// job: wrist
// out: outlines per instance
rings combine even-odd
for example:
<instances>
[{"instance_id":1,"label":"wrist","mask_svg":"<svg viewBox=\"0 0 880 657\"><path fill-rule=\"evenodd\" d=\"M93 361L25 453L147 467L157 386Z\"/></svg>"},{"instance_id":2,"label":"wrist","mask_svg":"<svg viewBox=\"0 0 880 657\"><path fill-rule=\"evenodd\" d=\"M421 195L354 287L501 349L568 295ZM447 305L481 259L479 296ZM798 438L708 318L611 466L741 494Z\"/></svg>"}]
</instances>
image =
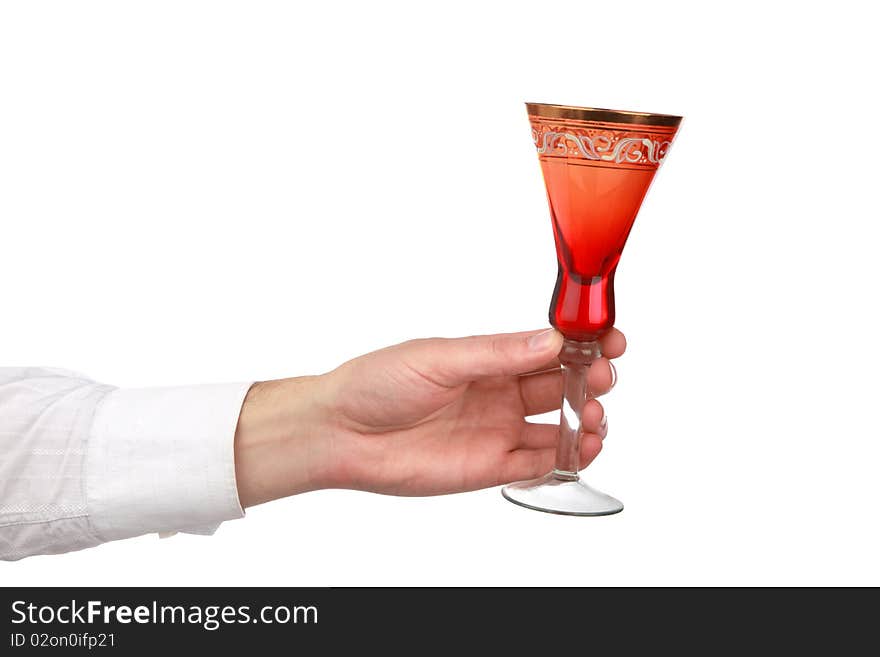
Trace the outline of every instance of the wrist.
<instances>
[{"instance_id":1,"label":"wrist","mask_svg":"<svg viewBox=\"0 0 880 657\"><path fill-rule=\"evenodd\" d=\"M240 502L245 507L296 494L334 486L333 432L328 419L331 414L328 408L327 381L322 376L311 376L255 383L248 392L243 403L235 436L235 469Z\"/></svg>"}]
</instances>

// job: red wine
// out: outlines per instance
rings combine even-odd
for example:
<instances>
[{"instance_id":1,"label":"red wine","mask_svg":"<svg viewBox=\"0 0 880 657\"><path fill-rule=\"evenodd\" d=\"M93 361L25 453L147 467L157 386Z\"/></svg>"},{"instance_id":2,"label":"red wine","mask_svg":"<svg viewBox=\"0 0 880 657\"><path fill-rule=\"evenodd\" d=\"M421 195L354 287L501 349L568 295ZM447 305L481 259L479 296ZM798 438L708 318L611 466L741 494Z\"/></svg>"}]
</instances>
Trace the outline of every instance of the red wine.
<instances>
[{"instance_id":1,"label":"red wine","mask_svg":"<svg viewBox=\"0 0 880 657\"><path fill-rule=\"evenodd\" d=\"M654 167L628 168L570 158L542 157L541 162L550 206L559 267L557 280L550 309L550 322L567 338L580 341L595 340L613 325L615 318L614 291L613 285L615 270L640 206L656 171Z\"/></svg>"}]
</instances>

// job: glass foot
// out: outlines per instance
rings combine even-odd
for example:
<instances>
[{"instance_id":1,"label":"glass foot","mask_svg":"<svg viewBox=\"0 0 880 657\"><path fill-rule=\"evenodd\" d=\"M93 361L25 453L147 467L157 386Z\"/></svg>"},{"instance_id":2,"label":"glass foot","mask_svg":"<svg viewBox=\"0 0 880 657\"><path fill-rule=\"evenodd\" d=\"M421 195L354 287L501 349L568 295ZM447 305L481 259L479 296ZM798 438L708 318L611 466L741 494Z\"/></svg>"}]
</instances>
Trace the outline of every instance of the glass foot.
<instances>
[{"instance_id":1,"label":"glass foot","mask_svg":"<svg viewBox=\"0 0 880 657\"><path fill-rule=\"evenodd\" d=\"M597 516L614 514L623 510L623 504L618 500L587 485L575 475L564 475L553 472L540 478L506 485L502 490L503 496L511 502L530 509L563 515L586 516Z\"/></svg>"}]
</instances>

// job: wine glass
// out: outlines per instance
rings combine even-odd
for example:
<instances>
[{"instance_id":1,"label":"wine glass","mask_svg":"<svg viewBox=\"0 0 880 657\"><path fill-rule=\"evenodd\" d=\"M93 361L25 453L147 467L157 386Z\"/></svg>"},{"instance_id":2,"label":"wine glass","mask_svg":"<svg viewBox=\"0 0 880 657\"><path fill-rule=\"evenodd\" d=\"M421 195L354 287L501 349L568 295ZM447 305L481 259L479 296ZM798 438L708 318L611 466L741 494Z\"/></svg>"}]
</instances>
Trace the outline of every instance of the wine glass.
<instances>
[{"instance_id":1,"label":"wine glass","mask_svg":"<svg viewBox=\"0 0 880 657\"><path fill-rule=\"evenodd\" d=\"M681 120L680 116L532 103L526 105L546 187L556 245L558 275L549 313L550 321L565 337L559 357L563 373L563 393L555 469L541 478L509 484L502 491L505 498L526 508L567 515L590 516L615 514L624 508L620 501L587 485L578 475L582 411L586 402L600 393L589 370L595 365L614 368L601 355L599 339L613 325L615 317L613 282L618 261L637 214L660 163L664 160Z\"/></svg>"}]
</instances>

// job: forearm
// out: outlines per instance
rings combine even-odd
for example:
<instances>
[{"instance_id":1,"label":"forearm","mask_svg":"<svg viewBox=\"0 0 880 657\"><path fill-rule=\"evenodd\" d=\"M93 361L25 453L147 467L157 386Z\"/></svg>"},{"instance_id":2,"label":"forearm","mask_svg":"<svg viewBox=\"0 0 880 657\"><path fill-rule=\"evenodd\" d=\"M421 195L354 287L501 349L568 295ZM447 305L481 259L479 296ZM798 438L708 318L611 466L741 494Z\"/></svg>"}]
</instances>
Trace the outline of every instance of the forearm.
<instances>
[{"instance_id":1,"label":"forearm","mask_svg":"<svg viewBox=\"0 0 880 657\"><path fill-rule=\"evenodd\" d=\"M339 453L335 453L341 439L328 420L330 413L325 402L327 381L318 375L256 383L252 386L243 403L235 436L235 456L236 482L242 507L247 507L288 496L337 485Z\"/></svg>"}]
</instances>

